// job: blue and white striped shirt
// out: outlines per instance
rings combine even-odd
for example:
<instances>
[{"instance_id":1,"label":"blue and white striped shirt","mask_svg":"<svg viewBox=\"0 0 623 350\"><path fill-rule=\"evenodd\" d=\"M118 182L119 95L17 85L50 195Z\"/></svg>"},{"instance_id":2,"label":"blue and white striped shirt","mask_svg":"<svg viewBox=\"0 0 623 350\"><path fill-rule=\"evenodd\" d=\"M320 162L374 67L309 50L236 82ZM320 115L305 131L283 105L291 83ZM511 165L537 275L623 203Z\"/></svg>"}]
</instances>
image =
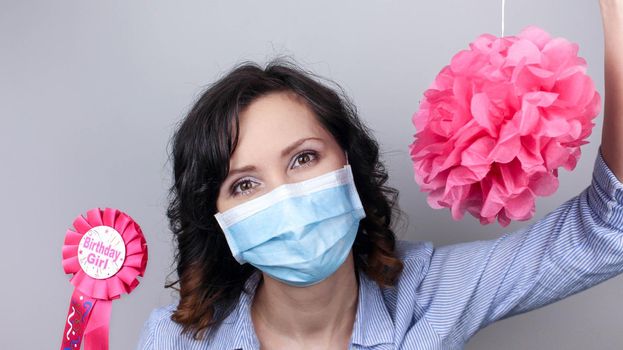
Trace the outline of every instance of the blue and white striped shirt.
<instances>
[{"instance_id":1,"label":"blue and white striped shirt","mask_svg":"<svg viewBox=\"0 0 623 350\"><path fill-rule=\"evenodd\" d=\"M623 185L605 163L599 149L594 165L591 184L578 194L541 219L528 226L494 240L485 240L435 247L428 241L397 241L397 253L404 263L404 269L395 288L381 288L361 271L358 303L350 349L462 349L465 343L479 330L496 321L541 307L586 289L623 272ZM154 310L146 322L137 349L223 349L260 349L249 312L253 295L241 293L239 303L210 340L195 341L190 335L181 335L181 326L169 319L177 303ZM260 275L259 270L247 280L246 285L254 292Z\"/></svg>"}]
</instances>

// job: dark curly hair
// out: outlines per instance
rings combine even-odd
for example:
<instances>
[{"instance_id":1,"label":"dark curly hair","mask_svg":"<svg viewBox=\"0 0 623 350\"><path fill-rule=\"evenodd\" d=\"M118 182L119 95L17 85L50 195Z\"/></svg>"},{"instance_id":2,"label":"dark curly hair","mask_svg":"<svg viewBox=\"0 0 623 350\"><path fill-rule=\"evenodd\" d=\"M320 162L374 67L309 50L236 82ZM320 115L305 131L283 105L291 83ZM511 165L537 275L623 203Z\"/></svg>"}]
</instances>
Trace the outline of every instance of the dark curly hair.
<instances>
[{"instance_id":1,"label":"dark curly hair","mask_svg":"<svg viewBox=\"0 0 623 350\"><path fill-rule=\"evenodd\" d=\"M245 280L257 269L249 264L240 265L233 257L223 233L214 216L219 188L229 172L229 161L238 143L239 115L244 108L263 95L275 92L294 93L301 97L313 111L321 125L331 133L343 150L347 151L357 189L367 216L361 220L353 248L354 263L357 270L361 269L381 286L393 287L404 265L395 255L395 235L390 226L402 213L397 207L398 191L385 185L388 177L384 166L379 159L379 147L368 128L359 120L356 109L338 84L339 93L318 81L316 75L283 58L277 58L270 61L264 69L254 62L242 62L204 91L178 126L172 138L173 184L170 189L167 214L177 247L175 257L177 280L167 282L166 287L176 289L180 295L180 301L171 319L183 326L183 332L192 332L195 339L201 339L207 330L217 328L233 309L241 292L249 293L244 288Z\"/></svg>"}]
</instances>

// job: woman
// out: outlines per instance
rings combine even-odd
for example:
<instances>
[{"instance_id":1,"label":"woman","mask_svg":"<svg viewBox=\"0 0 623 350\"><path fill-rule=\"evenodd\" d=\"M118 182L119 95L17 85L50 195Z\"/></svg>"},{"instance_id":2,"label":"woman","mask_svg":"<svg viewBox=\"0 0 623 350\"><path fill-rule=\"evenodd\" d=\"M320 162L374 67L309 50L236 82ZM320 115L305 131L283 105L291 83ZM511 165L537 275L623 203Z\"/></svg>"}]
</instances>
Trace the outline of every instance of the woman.
<instances>
[{"instance_id":1,"label":"woman","mask_svg":"<svg viewBox=\"0 0 623 350\"><path fill-rule=\"evenodd\" d=\"M623 134L623 42L623 0L600 0L604 23L606 83L604 128L590 186L534 224L494 240L435 247L429 242L397 241L391 228L397 192L384 184L388 176L378 157L378 146L348 100L291 65L273 62L263 69L252 64L241 65L209 88L198 100L173 137L174 182L168 215L178 246L176 261L179 284L180 302L154 310L147 321L138 348L143 349L460 349L476 332L495 321L541 307L602 282L623 272L623 140L615 136Z\"/></svg>"}]
</instances>

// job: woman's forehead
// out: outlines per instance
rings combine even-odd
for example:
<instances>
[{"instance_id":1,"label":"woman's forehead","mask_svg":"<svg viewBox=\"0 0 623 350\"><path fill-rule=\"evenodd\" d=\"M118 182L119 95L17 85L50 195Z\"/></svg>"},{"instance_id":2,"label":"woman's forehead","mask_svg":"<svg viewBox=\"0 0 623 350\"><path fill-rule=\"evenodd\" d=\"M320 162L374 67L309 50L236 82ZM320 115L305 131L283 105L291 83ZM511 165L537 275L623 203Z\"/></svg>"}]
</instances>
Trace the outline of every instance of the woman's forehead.
<instances>
[{"instance_id":1,"label":"woman's forehead","mask_svg":"<svg viewBox=\"0 0 623 350\"><path fill-rule=\"evenodd\" d=\"M311 109L301 100L285 93L273 93L257 99L241 112L240 119L238 142L232 158L232 163L257 158L268 152L274 156L280 154L283 149L302 138L318 138L329 142L333 136L324 129Z\"/></svg>"}]
</instances>

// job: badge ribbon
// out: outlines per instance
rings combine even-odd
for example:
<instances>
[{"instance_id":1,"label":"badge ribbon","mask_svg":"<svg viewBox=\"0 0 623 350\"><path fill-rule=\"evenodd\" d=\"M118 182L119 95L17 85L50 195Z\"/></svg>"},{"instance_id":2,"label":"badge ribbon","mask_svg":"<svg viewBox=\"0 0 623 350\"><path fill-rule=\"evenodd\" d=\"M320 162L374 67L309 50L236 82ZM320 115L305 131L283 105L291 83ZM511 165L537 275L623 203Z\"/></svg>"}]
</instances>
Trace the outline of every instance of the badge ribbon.
<instances>
[{"instance_id":1,"label":"badge ribbon","mask_svg":"<svg viewBox=\"0 0 623 350\"><path fill-rule=\"evenodd\" d=\"M72 222L75 230L67 229L62 253L62 264L65 272L73 275L70 281L75 287L71 298L60 350L78 350L84 341L84 350L109 350L109 324L113 300L119 298L122 293L130 293L139 283L137 276L143 276L147 262L147 245L143 234L138 224L128 215L116 209L108 208L103 210L97 208L87 211L87 217L79 216Z\"/></svg>"}]
</instances>

